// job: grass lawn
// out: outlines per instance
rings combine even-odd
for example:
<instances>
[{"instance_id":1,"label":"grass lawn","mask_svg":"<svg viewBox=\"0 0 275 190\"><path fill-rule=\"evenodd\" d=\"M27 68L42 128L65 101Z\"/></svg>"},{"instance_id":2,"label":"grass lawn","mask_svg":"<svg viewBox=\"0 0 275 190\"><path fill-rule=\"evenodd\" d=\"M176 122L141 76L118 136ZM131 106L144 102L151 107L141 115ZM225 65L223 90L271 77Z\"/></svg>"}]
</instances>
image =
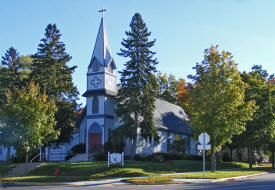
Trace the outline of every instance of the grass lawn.
<instances>
[{"instance_id":1,"label":"grass lawn","mask_svg":"<svg viewBox=\"0 0 275 190\"><path fill-rule=\"evenodd\" d=\"M47 163L28 174L28 176L6 176L2 178L2 182L51 182L74 181L95 180L99 180L111 178L122 177L132 177L152 175L156 175L160 174L181 172L196 171L200 171L202 168L202 161L188 160L173 160L175 161L161 162L163 163L155 162L125 162L125 168L107 168L107 163L102 161L103 162L91 162L69 163ZM249 164L237 162L217 162L217 169L243 168L247 168ZM59 168L61 174L58 180L54 175L56 168ZM206 169L209 170L210 168L210 162L206 162Z\"/></svg>"},{"instance_id":2,"label":"grass lawn","mask_svg":"<svg viewBox=\"0 0 275 190\"><path fill-rule=\"evenodd\" d=\"M0 177L4 175L4 174L8 172L8 170L13 169L11 168L15 167L15 164L14 163L0 162Z\"/></svg>"},{"instance_id":3,"label":"grass lawn","mask_svg":"<svg viewBox=\"0 0 275 190\"><path fill-rule=\"evenodd\" d=\"M268 168L262 168L258 169L256 168L254 169L241 169L230 171L223 171L207 172L205 173L205 177L203 177L203 173L202 172L192 173L173 175L161 176L148 177L140 178L135 178L123 180L125 182L127 182L135 184L166 184L173 183L173 179L217 179L233 177L249 175L266 172L272 170Z\"/></svg>"}]
</instances>

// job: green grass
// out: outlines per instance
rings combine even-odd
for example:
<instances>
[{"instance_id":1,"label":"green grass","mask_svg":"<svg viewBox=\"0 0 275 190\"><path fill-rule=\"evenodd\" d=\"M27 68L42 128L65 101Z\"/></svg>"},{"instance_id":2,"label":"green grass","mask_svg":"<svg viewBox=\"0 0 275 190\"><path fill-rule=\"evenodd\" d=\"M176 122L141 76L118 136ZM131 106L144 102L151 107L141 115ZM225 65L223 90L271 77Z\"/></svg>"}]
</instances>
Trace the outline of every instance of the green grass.
<instances>
[{"instance_id":1,"label":"green grass","mask_svg":"<svg viewBox=\"0 0 275 190\"><path fill-rule=\"evenodd\" d=\"M0 162L0 177L7 173L8 171L14 167L15 167L15 164L14 163Z\"/></svg>"},{"instance_id":2,"label":"green grass","mask_svg":"<svg viewBox=\"0 0 275 190\"><path fill-rule=\"evenodd\" d=\"M254 168L256 169L242 169L230 171L223 171L207 172L205 173L205 177L203 177L203 173L202 172L192 173L173 175L161 176L148 177L140 178L135 178L123 180L125 182L136 184L166 184L173 183L172 179L217 179L234 177L241 176L256 174L261 173L268 171L270 171L270 169L258 169Z\"/></svg>"},{"instance_id":3,"label":"green grass","mask_svg":"<svg viewBox=\"0 0 275 190\"><path fill-rule=\"evenodd\" d=\"M132 177L154 175L169 173L175 173L193 171L201 171L202 167L202 161L186 160L174 160L176 161L162 162L163 163L155 162L125 162L124 168L107 168L107 162L91 162L69 163L47 163L41 166L30 173L26 176L6 176L1 180L4 182L50 182L73 181L94 180L98 180L121 177ZM248 164L244 163L234 162L217 162L217 169L244 168L248 167ZM57 180L54 174L57 167L60 169L60 176ZM206 162L206 169L209 170L210 168L210 162Z\"/></svg>"}]
</instances>

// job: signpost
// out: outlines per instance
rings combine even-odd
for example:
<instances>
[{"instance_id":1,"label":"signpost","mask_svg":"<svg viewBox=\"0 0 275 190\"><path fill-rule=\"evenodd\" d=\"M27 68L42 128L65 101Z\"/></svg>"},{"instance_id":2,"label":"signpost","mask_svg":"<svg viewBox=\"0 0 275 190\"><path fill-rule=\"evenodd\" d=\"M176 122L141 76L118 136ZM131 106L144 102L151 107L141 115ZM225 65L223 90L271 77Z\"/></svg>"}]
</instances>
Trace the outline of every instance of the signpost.
<instances>
[{"instance_id":1,"label":"signpost","mask_svg":"<svg viewBox=\"0 0 275 190\"><path fill-rule=\"evenodd\" d=\"M205 150L211 149L211 145L208 145L208 144L210 140L210 138L208 134L206 133L201 133L199 136L199 140L200 144L197 147L198 149L203 151L203 177L205 177Z\"/></svg>"},{"instance_id":2,"label":"signpost","mask_svg":"<svg viewBox=\"0 0 275 190\"><path fill-rule=\"evenodd\" d=\"M118 164L120 163L123 168L124 166L124 152L120 153L122 154L118 153L112 153L108 152L108 160L107 165L109 168L110 164Z\"/></svg>"}]
</instances>

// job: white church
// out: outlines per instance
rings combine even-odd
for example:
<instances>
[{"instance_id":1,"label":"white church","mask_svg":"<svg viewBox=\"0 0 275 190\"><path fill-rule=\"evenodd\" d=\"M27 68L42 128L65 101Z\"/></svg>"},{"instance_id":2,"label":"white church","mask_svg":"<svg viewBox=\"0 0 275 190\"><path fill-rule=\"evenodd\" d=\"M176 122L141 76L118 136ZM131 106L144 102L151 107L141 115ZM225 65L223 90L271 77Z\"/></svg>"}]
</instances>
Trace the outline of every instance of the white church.
<instances>
[{"instance_id":1,"label":"white church","mask_svg":"<svg viewBox=\"0 0 275 190\"><path fill-rule=\"evenodd\" d=\"M70 151L72 147L83 142L86 146L86 153L78 156L81 156L80 160L84 161L88 161L90 154L99 153L104 151L103 148L104 143L108 142L108 136L111 130L115 129L119 125L118 118L116 118L114 109L115 107L115 99L118 89L116 71L116 65L111 53L106 31L104 24L104 17L102 16L95 44L90 63L88 64L87 75L87 89L83 96L86 97L86 105L77 122L79 129L79 134L75 134L70 144L64 144L57 148L46 149L46 153L51 155L45 157L50 161L60 161L65 159L65 155ZM159 144L149 143L138 137L136 143L135 154L144 155L148 155L159 152L164 153L172 153L172 144L177 135L186 141L186 154L197 154L196 145L196 141L192 139L193 133L188 122L188 117L181 107L163 100L156 99L155 104L154 117L153 117L155 126L158 130L160 138ZM127 142L124 151L124 155L131 155L131 143ZM4 160L7 156L2 154L6 151L0 151L0 159Z\"/></svg>"}]
</instances>

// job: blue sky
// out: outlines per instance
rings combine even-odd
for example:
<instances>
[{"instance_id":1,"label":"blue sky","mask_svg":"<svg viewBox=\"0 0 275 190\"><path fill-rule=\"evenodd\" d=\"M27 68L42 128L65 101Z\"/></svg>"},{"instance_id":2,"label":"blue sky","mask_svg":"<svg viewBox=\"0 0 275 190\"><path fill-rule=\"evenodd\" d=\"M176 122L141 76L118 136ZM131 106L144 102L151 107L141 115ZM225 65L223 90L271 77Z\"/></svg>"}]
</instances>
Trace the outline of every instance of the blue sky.
<instances>
[{"instance_id":1,"label":"blue sky","mask_svg":"<svg viewBox=\"0 0 275 190\"><path fill-rule=\"evenodd\" d=\"M275 73L275 0L269 0L0 0L0 55L3 56L8 47L13 46L23 55L35 53L40 40L44 35L44 31L48 23L56 23L62 34L62 41L66 44L67 52L73 57L69 64L79 66L73 76L74 82L82 95L86 89L86 74L99 26L101 15L97 12L103 4L107 10L105 17L105 23L111 48L118 70L122 70L125 60L117 55L121 46L122 38L125 38L125 31L129 29L129 24L134 13L139 12L152 33L151 37L157 40L154 49L159 62L158 71L174 74L178 78L185 78L189 74L194 74L192 67L203 59L203 51L211 45L219 45L221 50L231 51L240 71L249 71L253 65L260 64L270 73ZM81 98L80 102L85 103L85 99Z\"/></svg>"}]
</instances>

